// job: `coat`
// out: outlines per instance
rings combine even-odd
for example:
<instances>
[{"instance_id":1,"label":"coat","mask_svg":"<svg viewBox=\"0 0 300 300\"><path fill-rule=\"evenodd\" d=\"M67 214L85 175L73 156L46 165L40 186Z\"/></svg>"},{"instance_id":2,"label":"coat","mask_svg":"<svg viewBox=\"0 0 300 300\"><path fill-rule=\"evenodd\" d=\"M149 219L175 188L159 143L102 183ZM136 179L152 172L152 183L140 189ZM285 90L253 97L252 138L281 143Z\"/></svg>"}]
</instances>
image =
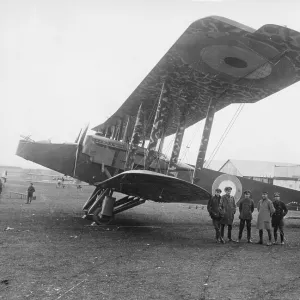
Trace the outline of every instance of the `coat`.
<instances>
[{"instance_id":1,"label":"coat","mask_svg":"<svg viewBox=\"0 0 300 300\"><path fill-rule=\"evenodd\" d=\"M233 224L234 216L234 215L236 211L236 207L235 200L233 196L229 196L225 194L221 197L220 206L221 212L223 215L223 216L220 222L222 224L231 225Z\"/></svg>"},{"instance_id":2,"label":"coat","mask_svg":"<svg viewBox=\"0 0 300 300\"><path fill-rule=\"evenodd\" d=\"M209 213L211 218L214 219L218 220L221 219L220 208L220 204L221 196L217 197L218 196L213 196L209 201L207 205L207 210Z\"/></svg>"},{"instance_id":3,"label":"coat","mask_svg":"<svg viewBox=\"0 0 300 300\"><path fill-rule=\"evenodd\" d=\"M35 191L34 187L33 186L29 186L27 190L29 196L30 194L32 196Z\"/></svg>"},{"instance_id":4,"label":"coat","mask_svg":"<svg viewBox=\"0 0 300 300\"><path fill-rule=\"evenodd\" d=\"M275 211L272 201L269 199L264 199L266 200L261 199L258 203L257 210L258 208L257 226L256 224L257 229L261 230L264 229L271 229L271 217L272 215Z\"/></svg>"},{"instance_id":5,"label":"coat","mask_svg":"<svg viewBox=\"0 0 300 300\"><path fill-rule=\"evenodd\" d=\"M248 220L252 220L252 214L254 210L254 201L250 198L243 198L239 203L239 210L240 214L239 218L241 219Z\"/></svg>"}]
</instances>

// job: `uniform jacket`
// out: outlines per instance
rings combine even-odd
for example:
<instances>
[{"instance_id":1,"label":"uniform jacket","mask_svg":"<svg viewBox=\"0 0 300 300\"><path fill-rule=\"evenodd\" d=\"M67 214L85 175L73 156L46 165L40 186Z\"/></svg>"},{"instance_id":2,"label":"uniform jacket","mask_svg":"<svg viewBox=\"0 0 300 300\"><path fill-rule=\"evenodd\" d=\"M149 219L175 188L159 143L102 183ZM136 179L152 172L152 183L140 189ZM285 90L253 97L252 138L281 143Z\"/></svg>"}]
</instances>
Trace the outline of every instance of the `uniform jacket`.
<instances>
[{"instance_id":1,"label":"uniform jacket","mask_svg":"<svg viewBox=\"0 0 300 300\"><path fill-rule=\"evenodd\" d=\"M275 200L274 202L273 200L273 205L275 210L274 214L272 216L272 224L278 224L282 221L284 216L287 214L288 210L286 206L283 202L279 200Z\"/></svg>"},{"instance_id":2,"label":"uniform jacket","mask_svg":"<svg viewBox=\"0 0 300 300\"><path fill-rule=\"evenodd\" d=\"M223 216L220 222L222 224L232 225L234 217L234 215L236 211L236 206L234 197L225 194L221 197L220 204L221 214L222 212Z\"/></svg>"},{"instance_id":3,"label":"uniform jacket","mask_svg":"<svg viewBox=\"0 0 300 300\"><path fill-rule=\"evenodd\" d=\"M35 188L33 186L29 186L27 192L28 190L28 194L32 195L35 191Z\"/></svg>"},{"instance_id":4,"label":"uniform jacket","mask_svg":"<svg viewBox=\"0 0 300 300\"><path fill-rule=\"evenodd\" d=\"M212 219L216 219L216 220L221 218L220 209L220 204L221 196L213 196L209 201L207 205L207 209Z\"/></svg>"},{"instance_id":5,"label":"uniform jacket","mask_svg":"<svg viewBox=\"0 0 300 300\"><path fill-rule=\"evenodd\" d=\"M239 218L241 219L252 220L252 214L254 210L254 201L250 198L245 198L241 200L239 204L239 210L240 214Z\"/></svg>"}]
</instances>

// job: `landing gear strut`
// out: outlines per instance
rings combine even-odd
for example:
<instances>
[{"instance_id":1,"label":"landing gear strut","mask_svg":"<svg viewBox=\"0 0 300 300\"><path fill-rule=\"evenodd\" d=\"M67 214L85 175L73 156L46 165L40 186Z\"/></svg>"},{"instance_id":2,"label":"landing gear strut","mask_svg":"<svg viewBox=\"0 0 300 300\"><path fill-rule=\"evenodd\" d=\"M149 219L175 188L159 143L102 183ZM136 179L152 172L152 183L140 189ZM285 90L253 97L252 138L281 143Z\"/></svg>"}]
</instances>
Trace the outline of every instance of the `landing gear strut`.
<instances>
[{"instance_id":1,"label":"landing gear strut","mask_svg":"<svg viewBox=\"0 0 300 300\"><path fill-rule=\"evenodd\" d=\"M145 203L146 200L136 196L128 195L125 196L116 200L116 197L113 197L114 191L113 189L109 188L104 189L97 186L94 191L83 207L83 211L85 212L84 218L94 221L98 225L105 223L109 223L114 217L114 215L139 205Z\"/></svg>"}]
</instances>

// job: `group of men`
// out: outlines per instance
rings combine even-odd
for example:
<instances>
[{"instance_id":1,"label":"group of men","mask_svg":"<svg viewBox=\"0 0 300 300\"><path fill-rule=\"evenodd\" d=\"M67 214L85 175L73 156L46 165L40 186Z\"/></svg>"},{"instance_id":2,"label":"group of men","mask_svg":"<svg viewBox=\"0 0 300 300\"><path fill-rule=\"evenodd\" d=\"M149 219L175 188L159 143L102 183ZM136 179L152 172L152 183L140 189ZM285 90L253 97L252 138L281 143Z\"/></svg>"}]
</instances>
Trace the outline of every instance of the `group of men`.
<instances>
[{"instance_id":1,"label":"group of men","mask_svg":"<svg viewBox=\"0 0 300 300\"><path fill-rule=\"evenodd\" d=\"M268 234L268 246L272 245L271 225L273 228L274 239L273 244L277 244L277 232L280 231L280 239L282 246L284 243L284 235L283 228L284 224L283 217L287 214L288 210L285 204L280 199L280 193L274 193L274 201L271 201L268 197L268 192L263 192L261 201L260 199L257 206L258 213L257 220L257 228L259 231L259 239L258 244L263 244L263 230L265 229ZM232 226L235 214L237 209L234 197L230 195L233 188L229 187L224 188L225 194L221 196L222 191L219 188L215 190L215 194L209 201L207 205L207 209L212 219L216 234L216 243L225 243L224 236L224 231L226 224L228 228L228 241L233 243L232 234ZM239 228L238 239L234 242L241 242L243 232L246 222L247 234L247 239L248 243L252 243L251 234L251 228L252 214L254 210L254 202L251 198L251 192L247 189L244 193L244 198L240 200L238 206L240 215L239 216L240 221Z\"/></svg>"}]
</instances>

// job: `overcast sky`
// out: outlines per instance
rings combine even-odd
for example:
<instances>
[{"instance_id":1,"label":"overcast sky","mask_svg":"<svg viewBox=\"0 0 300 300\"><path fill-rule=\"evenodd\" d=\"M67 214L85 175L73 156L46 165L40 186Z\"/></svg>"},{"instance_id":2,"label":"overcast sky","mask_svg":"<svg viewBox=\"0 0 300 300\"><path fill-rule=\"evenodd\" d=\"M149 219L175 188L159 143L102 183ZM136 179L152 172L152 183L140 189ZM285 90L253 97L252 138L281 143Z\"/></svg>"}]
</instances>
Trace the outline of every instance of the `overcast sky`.
<instances>
[{"instance_id":1,"label":"overcast sky","mask_svg":"<svg viewBox=\"0 0 300 300\"><path fill-rule=\"evenodd\" d=\"M0 164L32 167L32 164L15 155L20 134L31 135L34 140L74 141L81 127L88 121L93 126L101 123L117 109L189 25L197 19L212 15L223 16L257 29L267 23L285 25L300 32L299 14L300 10L300 1L259 0L255 1L229 0L198 1L184 0L151 0L147 1L135 0L95 1L39 0L0 0L0 101L1 105L0 126ZM217 160L235 159L262 160L296 163L300 164L299 120L300 108L300 84L298 83L257 103L245 105L240 115L216 156ZM181 152L182 159L190 163L195 162L200 141L203 124L199 123L187 130ZM221 135L239 105L232 105L216 114L207 155L208 158L218 142ZM165 142L165 152L170 153L171 145L170 139Z\"/></svg>"}]
</instances>

